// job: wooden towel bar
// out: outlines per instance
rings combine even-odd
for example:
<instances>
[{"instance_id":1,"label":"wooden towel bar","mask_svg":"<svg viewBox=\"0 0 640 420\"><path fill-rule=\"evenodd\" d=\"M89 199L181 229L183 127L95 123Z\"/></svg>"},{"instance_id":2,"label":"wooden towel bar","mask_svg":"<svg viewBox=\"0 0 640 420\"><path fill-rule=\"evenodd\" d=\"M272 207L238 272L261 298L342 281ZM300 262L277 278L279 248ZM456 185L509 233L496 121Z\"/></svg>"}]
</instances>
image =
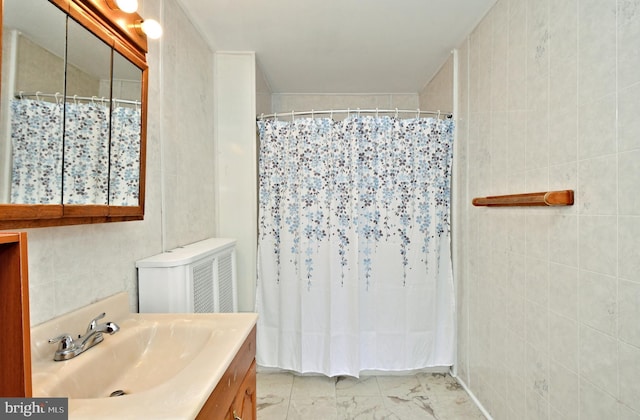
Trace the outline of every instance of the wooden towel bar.
<instances>
[{"instance_id":1,"label":"wooden towel bar","mask_svg":"<svg viewBox=\"0 0 640 420\"><path fill-rule=\"evenodd\" d=\"M566 206L574 204L574 190L561 190L559 191L553 191L495 196L479 197L473 199L471 203L475 206L488 206L492 207L503 206Z\"/></svg>"}]
</instances>

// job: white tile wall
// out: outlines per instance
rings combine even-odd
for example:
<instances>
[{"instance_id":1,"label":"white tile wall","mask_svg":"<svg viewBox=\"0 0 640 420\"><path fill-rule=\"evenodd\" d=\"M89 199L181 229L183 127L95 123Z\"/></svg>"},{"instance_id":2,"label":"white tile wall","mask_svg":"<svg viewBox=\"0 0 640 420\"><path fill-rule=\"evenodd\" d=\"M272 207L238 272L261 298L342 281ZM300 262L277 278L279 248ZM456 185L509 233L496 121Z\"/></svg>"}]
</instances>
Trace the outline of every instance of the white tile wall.
<instances>
[{"instance_id":1,"label":"white tile wall","mask_svg":"<svg viewBox=\"0 0 640 420\"><path fill-rule=\"evenodd\" d=\"M271 113L271 99L272 93L267 79L257 62L255 67L256 73L256 114L267 114Z\"/></svg>"},{"instance_id":2,"label":"white tile wall","mask_svg":"<svg viewBox=\"0 0 640 420\"><path fill-rule=\"evenodd\" d=\"M453 77L453 58L446 61L419 95L420 109L447 112L453 112L453 92L451 88L451 81Z\"/></svg>"},{"instance_id":3,"label":"white tile wall","mask_svg":"<svg viewBox=\"0 0 640 420\"><path fill-rule=\"evenodd\" d=\"M214 189L215 181L213 127L213 54L202 37L191 23L175 0L155 0L161 7L165 32L160 41L161 51L161 97L156 99L162 102L162 124L161 141L164 152L162 174L167 182L164 189L165 248L169 249L213 236L215 215Z\"/></svg>"},{"instance_id":4,"label":"white tile wall","mask_svg":"<svg viewBox=\"0 0 640 420\"><path fill-rule=\"evenodd\" d=\"M458 295L458 373L495 419L640 419L640 321L640 202L638 198L640 147L640 0L500 0L460 47L457 148L462 151L458 177L464 181L460 191L454 191L461 215L457 228L463 237L453 248L461 269L456 276ZM474 196L537 191L551 189L575 189L576 205L566 208L522 208L500 209L475 208L469 204ZM444 85L435 81L430 89Z\"/></svg>"}]
</instances>

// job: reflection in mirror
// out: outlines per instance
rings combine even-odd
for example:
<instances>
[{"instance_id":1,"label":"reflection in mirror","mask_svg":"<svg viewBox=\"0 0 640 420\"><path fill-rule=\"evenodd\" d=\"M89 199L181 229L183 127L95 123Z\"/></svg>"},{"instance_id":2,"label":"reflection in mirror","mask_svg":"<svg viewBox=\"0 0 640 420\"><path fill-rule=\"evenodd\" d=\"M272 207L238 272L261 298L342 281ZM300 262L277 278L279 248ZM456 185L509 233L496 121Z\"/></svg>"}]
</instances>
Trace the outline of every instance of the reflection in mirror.
<instances>
[{"instance_id":1,"label":"reflection in mirror","mask_svg":"<svg viewBox=\"0 0 640 420\"><path fill-rule=\"evenodd\" d=\"M62 98L64 86L66 15L49 2L40 0L4 0L3 24L2 83L0 106L0 203L33 204L61 204L62 135Z\"/></svg>"},{"instance_id":2,"label":"reflection in mirror","mask_svg":"<svg viewBox=\"0 0 640 420\"><path fill-rule=\"evenodd\" d=\"M113 64L112 95L111 143L110 160L109 204L113 206L137 206L139 202L140 148L141 120L142 71L118 52L114 52Z\"/></svg>"},{"instance_id":3,"label":"reflection in mirror","mask_svg":"<svg viewBox=\"0 0 640 420\"><path fill-rule=\"evenodd\" d=\"M66 89L64 140L63 187L63 204L108 204L109 172L109 133L111 86L111 48L89 31L70 18L68 22L67 48Z\"/></svg>"},{"instance_id":4,"label":"reflection in mirror","mask_svg":"<svg viewBox=\"0 0 640 420\"><path fill-rule=\"evenodd\" d=\"M140 220L144 218L144 200L146 140L146 110L148 67L146 62L147 38L135 29L142 17L136 13L130 14L111 8L102 0L0 0L2 24L2 87L0 91L0 229L53 226Z\"/></svg>"}]
</instances>

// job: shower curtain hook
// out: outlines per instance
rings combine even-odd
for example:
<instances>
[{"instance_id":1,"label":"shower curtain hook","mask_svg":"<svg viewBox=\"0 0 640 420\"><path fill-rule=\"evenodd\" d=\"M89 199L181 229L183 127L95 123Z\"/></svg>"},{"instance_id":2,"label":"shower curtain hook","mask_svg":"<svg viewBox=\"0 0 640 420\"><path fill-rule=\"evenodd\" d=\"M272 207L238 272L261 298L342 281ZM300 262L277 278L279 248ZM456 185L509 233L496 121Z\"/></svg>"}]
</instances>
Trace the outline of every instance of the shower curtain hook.
<instances>
[{"instance_id":1,"label":"shower curtain hook","mask_svg":"<svg viewBox=\"0 0 640 420\"><path fill-rule=\"evenodd\" d=\"M274 112L274 121L276 121L277 123L278 119L277 112Z\"/></svg>"},{"instance_id":2,"label":"shower curtain hook","mask_svg":"<svg viewBox=\"0 0 640 420\"><path fill-rule=\"evenodd\" d=\"M441 119L440 118L440 113L441 113L439 109L437 112L437 120Z\"/></svg>"},{"instance_id":3,"label":"shower curtain hook","mask_svg":"<svg viewBox=\"0 0 640 420\"><path fill-rule=\"evenodd\" d=\"M265 120L264 119L264 113L261 113L260 120L261 121Z\"/></svg>"},{"instance_id":4,"label":"shower curtain hook","mask_svg":"<svg viewBox=\"0 0 640 420\"><path fill-rule=\"evenodd\" d=\"M399 111L397 107L395 110L395 118L398 118Z\"/></svg>"},{"instance_id":5,"label":"shower curtain hook","mask_svg":"<svg viewBox=\"0 0 640 420\"><path fill-rule=\"evenodd\" d=\"M419 108L417 110L416 118L419 119L420 117L420 112L421 112Z\"/></svg>"},{"instance_id":6,"label":"shower curtain hook","mask_svg":"<svg viewBox=\"0 0 640 420\"><path fill-rule=\"evenodd\" d=\"M311 113L311 118L314 119L314 111L312 108Z\"/></svg>"},{"instance_id":7,"label":"shower curtain hook","mask_svg":"<svg viewBox=\"0 0 640 420\"><path fill-rule=\"evenodd\" d=\"M40 96L38 96L42 93L40 91L36 91L36 98L39 102L40 100Z\"/></svg>"},{"instance_id":8,"label":"shower curtain hook","mask_svg":"<svg viewBox=\"0 0 640 420\"><path fill-rule=\"evenodd\" d=\"M59 92L57 92L54 94L56 103L58 106L61 102L60 97L59 99L59 95L61 95L61 93Z\"/></svg>"},{"instance_id":9,"label":"shower curtain hook","mask_svg":"<svg viewBox=\"0 0 640 420\"><path fill-rule=\"evenodd\" d=\"M24 98L23 93L24 95L24 91L20 91L19 94L20 99L23 100Z\"/></svg>"},{"instance_id":10,"label":"shower curtain hook","mask_svg":"<svg viewBox=\"0 0 640 420\"><path fill-rule=\"evenodd\" d=\"M347 115L348 113L347 118L351 117L350 116L350 108L347 109Z\"/></svg>"},{"instance_id":11,"label":"shower curtain hook","mask_svg":"<svg viewBox=\"0 0 640 420\"><path fill-rule=\"evenodd\" d=\"M330 119L333 120L333 109L331 109L330 112Z\"/></svg>"},{"instance_id":12,"label":"shower curtain hook","mask_svg":"<svg viewBox=\"0 0 640 420\"><path fill-rule=\"evenodd\" d=\"M357 108L357 117L360 118L360 108Z\"/></svg>"},{"instance_id":13,"label":"shower curtain hook","mask_svg":"<svg viewBox=\"0 0 640 420\"><path fill-rule=\"evenodd\" d=\"M380 117L379 116L378 110L379 111L377 107L376 109L376 118Z\"/></svg>"},{"instance_id":14,"label":"shower curtain hook","mask_svg":"<svg viewBox=\"0 0 640 420\"><path fill-rule=\"evenodd\" d=\"M292 110L291 113L292 123L295 121L294 110Z\"/></svg>"},{"instance_id":15,"label":"shower curtain hook","mask_svg":"<svg viewBox=\"0 0 640 420\"><path fill-rule=\"evenodd\" d=\"M91 99L92 104L95 105L96 103L95 101L97 97L96 96L92 96Z\"/></svg>"},{"instance_id":16,"label":"shower curtain hook","mask_svg":"<svg viewBox=\"0 0 640 420\"><path fill-rule=\"evenodd\" d=\"M75 105L77 105L77 94L75 95L73 95L73 100Z\"/></svg>"}]
</instances>

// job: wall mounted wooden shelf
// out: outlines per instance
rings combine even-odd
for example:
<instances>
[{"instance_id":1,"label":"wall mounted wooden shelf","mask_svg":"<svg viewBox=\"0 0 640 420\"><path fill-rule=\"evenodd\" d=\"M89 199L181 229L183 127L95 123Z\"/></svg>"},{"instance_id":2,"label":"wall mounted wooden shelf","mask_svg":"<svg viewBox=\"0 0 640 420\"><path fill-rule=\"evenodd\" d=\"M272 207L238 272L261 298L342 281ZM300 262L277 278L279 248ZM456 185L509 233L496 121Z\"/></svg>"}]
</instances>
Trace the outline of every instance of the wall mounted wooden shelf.
<instances>
[{"instance_id":1,"label":"wall mounted wooden shelf","mask_svg":"<svg viewBox=\"0 0 640 420\"><path fill-rule=\"evenodd\" d=\"M574 190L561 190L559 191L552 191L520 194L480 197L475 198L471 201L474 206L487 206L491 207L506 206L568 206L574 204Z\"/></svg>"}]
</instances>

